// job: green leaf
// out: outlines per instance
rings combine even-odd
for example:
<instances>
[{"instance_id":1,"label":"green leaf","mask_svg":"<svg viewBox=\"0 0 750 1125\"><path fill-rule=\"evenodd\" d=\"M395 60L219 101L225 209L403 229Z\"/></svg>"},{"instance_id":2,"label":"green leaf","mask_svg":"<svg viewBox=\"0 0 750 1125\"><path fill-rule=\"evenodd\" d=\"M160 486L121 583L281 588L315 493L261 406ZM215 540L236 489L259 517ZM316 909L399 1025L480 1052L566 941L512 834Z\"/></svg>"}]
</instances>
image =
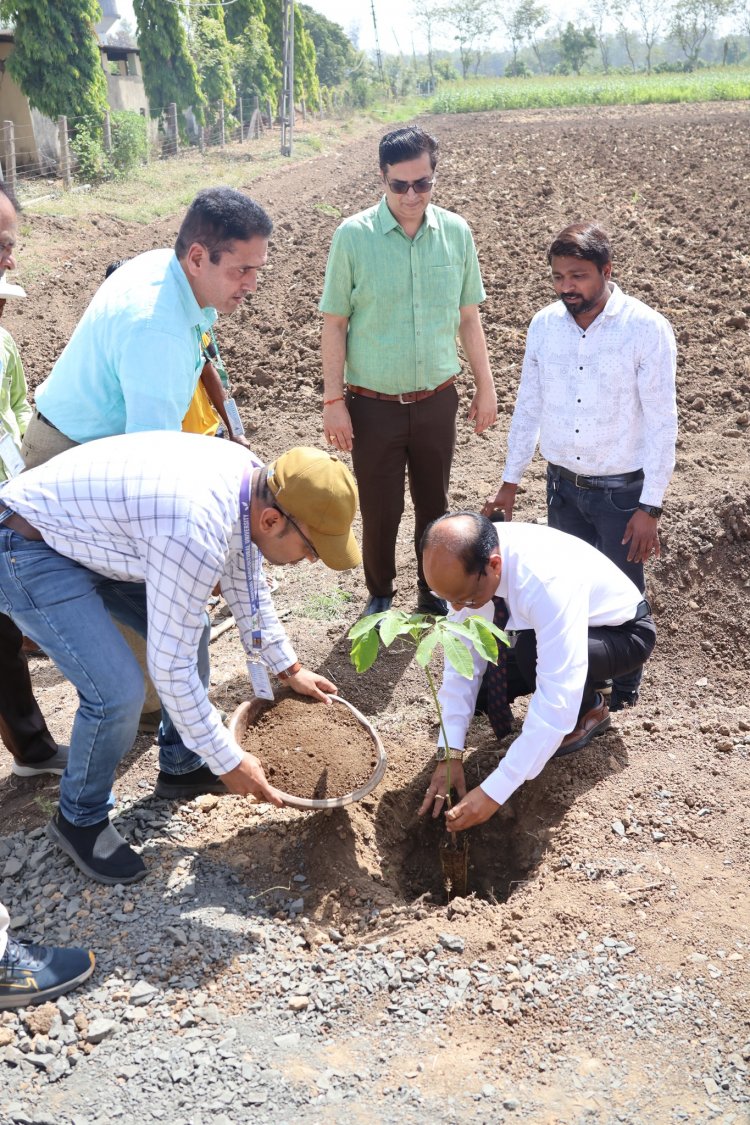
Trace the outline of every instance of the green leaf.
<instances>
[{"instance_id":1,"label":"green leaf","mask_svg":"<svg viewBox=\"0 0 750 1125\"><path fill-rule=\"evenodd\" d=\"M471 641L473 646L482 658L493 663L497 663L498 643L491 631L487 627L483 618L473 617L466 620L471 632Z\"/></svg>"},{"instance_id":2,"label":"green leaf","mask_svg":"<svg viewBox=\"0 0 750 1125\"><path fill-rule=\"evenodd\" d=\"M387 615L384 611L379 613L360 618L349 630L347 634L348 638L353 641L357 639L365 633L375 629L378 622Z\"/></svg>"},{"instance_id":3,"label":"green leaf","mask_svg":"<svg viewBox=\"0 0 750 1125\"><path fill-rule=\"evenodd\" d=\"M426 668L430 661L434 652L435 648L439 642L439 637L436 631L433 631L420 640L416 652L416 659L422 668Z\"/></svg>"},{"instance_id":4,"label":"green leaf","mask_svg":"<svg viewBox=\"0 0 750 1125\"><path fill-rule=\"evenodd\" d=\"M450 635L444 635L442 641L445 657L458 674L467 679L472 679L474 674L474 667L471 654L466 645L455 637Z\"/></svg>"},{"instance_id":5,"label":"green leaf","mask_svg":"<svg viewBox=\"0 0 750 1125\"><path fill-rule=\"evenodd\" d=\"M388 611L382 622L380 629L380 636L383 643L388 648L398 635L408 635L411 630L411 623L408 615L402 611Z\"/></svg>"},{"instance_id":6,"label":"green leaf","mask_svg":"<svg viewBox=\"0 0 750 1125\"><path fill-rule=\"evenodd\" d=\"M379 640L377 631L373 629L353 641L351 649L351 660L358 673L362 673L368 670L374 663L378 654Z\"/></svg>"}]
</instances>

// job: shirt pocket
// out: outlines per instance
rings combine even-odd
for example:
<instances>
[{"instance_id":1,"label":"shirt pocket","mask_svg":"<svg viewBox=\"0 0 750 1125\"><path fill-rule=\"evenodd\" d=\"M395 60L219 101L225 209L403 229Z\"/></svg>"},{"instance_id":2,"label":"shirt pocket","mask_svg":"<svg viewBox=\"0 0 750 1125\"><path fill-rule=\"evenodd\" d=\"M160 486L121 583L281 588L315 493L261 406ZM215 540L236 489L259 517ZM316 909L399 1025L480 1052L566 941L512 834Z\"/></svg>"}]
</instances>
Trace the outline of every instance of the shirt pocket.
<instances>
[{"instance_id":1,"label":"shirt pocket","mask_svg":"<svg viewBox=\"0 0 750 1125\"><path fill-rule=\"evenodd\" d=\"M426 275L427 284L426 303L432 307L458 309L460 305L460 301L462 281L462 271L459 265L436 265L429 268Z\"/></svg>"}]
</instances>

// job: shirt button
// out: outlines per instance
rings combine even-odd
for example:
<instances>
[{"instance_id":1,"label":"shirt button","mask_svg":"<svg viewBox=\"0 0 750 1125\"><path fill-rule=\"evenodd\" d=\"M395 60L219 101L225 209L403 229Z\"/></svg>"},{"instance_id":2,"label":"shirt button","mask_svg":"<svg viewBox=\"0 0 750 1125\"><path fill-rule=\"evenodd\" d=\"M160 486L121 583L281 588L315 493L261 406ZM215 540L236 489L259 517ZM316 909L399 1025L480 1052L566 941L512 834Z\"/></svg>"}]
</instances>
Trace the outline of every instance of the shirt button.
<instances>
[{"instance_id":1,"label":"shirt button","mask_svg":"<svg viewBox=\"0 0 750 1125\"><path fill-rule=\"evenodd\" d=\"M578 400L577 398L577 403L579 403L580 404L582 400L579 398Z\"/></svg>"},{"instance_id":2,"label":"shirt button","mask_svg":"<svg viewBox=\"0 0 750 1125\"><path fill-rule=\"evenodd\" d=\"M582 371L583 369L583 368L581 365L579 368L579 371Z\"/></svg>"}]
</instances>

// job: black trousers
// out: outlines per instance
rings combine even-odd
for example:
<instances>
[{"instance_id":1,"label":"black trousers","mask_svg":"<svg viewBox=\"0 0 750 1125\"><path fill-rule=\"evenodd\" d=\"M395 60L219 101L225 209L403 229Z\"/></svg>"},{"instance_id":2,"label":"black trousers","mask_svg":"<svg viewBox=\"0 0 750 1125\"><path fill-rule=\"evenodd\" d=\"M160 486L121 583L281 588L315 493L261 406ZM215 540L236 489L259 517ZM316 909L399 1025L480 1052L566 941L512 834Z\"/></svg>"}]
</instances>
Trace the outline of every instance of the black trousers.
<instances>
[{"instance_id":1,"label":"black trousers","mask_svg":"<svg viewBox=\"0 0 750 1125\"><path fill-rule=\"evenodd\" d=\"M588 641L589 665L579 715L583 715L594 706L598 687L603 681L621 676L641 668L653 651L656 638L655 626L651 615L637 621L611 627L590 627ZM519 696L530 694L535 690L537 657L536 634L532 629L517 633L514 647L508 650L508 702Z\"/></svg>"},{"instance_id":2,"label":"black trousers","mask_svg":"<svg viewBox=\"0 0 750 1125\"><path fill-rule=\"evenodd\" d=\"M366 585L370 595L385 596L393 595L396 576L396 541L404 507L405 477L408 481L415 514L415 551L417 556L419 589L426 590L420 548L421 538L428 524L448 511L448 487L455 445L458 395L454 384L430 397L409 405L368 398L348 391L346 398L354 433L352 459L359 492L359 503L362 520L362 551Z\"/></svg>"},{"instance_id":3,"label":"black trousers","mask_svg":"<svg viewBox=\"0 0 750 1125\"><path fill-rule=\"evenodd\" d=\"M0 613L0 737L9 751L23 765L37 765L53 756L57 750L57 745L49 731L33 694L27 660L21 649L23 637L21 632L9 617Z\"/></svg>"}]
</instances>

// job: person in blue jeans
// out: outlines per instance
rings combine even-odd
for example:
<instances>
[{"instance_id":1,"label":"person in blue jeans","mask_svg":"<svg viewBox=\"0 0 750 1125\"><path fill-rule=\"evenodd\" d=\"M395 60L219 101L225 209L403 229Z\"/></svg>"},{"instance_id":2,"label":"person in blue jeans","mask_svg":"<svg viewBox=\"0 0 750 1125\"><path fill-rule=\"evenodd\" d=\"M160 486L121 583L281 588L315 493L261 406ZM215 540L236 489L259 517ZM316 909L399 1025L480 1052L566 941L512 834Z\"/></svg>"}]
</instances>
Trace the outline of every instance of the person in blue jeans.
<instances>
[{"instance_id":1,"label":"person in blue jeans","mask_svg":"<svg viewBox=\"0 0 750 1125\"><path fill-rule=\"evenodd\" d=\"M677 421L675 385L676 349L673 329L662 315L635 298L627 295L612 281L612 251L608 233L591 221L566 226L552 242L547 255L553 287L559 299L536 314L529 328L520 384L507 441L507 457L499 490L481 509L488 516L500 509L511 520L518 486L537 446L547 462L548 526L579 537L606 554L644 593L644 563L661 555L658 528L664 496L674 468ZM615 711L638 702L641 669L614 679L609 709Z\"/></svg>"},{"instance_id":2,"label":"person in blue jeans","mask_svg":"<svg viewBox=\"0 0 750 1125\"><path fill-rule=\"evenodd\" d=\"M147 666L176 737L161 739L159 780L166 796L178 796L183 780L197 788L209 783L219 791L253 795L279 806L284 800L266 779L258 759L240 749L208 697L208 677L198 661L208 595L219 580L248 657L248 673L256 695L272 699L271 673L294 691L326 703L337 688L329 679L301 665L274 608L263 570L263 559L277 565L320 561L336 571L356 566L362 558L350 528L358 505L355 482L346 467L330 453L300 446L266 464L241 446L184 433L148 432L107 438L72 449L0 486L0 609L41 646L79 693L67 765L61 780L59 808L47 827L47 835L91 878L106 884L133 883L147 874L145 864L109 821L116 767L134 743L144 694L143 675L113 616L147 635Z\"/></svg>"}]
</instances>

